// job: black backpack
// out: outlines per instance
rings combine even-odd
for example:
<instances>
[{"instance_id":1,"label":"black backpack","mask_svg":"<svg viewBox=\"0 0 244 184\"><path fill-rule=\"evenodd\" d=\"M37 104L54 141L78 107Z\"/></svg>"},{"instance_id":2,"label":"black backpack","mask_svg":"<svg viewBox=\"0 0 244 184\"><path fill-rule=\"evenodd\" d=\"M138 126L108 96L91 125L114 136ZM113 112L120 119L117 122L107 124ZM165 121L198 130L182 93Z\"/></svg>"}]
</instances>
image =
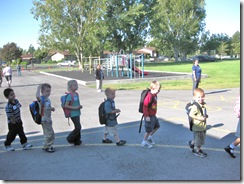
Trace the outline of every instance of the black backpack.
<instances>
[{"instance_id":1,"label":"black backpack","mask_svg":"<svg viewBox=\"0 0 244 184\"><path fill-rule=\"evenodd\" d=\"M148 92L151 96L150 89L145 89L147 90L143 90L141 93L140 101L139 105L139 109L138 110L140 113L143 113L143 109L144 101L145 98L148 94ZM139 134L141 131L142 123L144 115L142 114L142 115L139 128ZM148 106L150 108L152 105L154 101L154 98L151 98L151 101Z\"/></svg>"},{"instance_id":2,"label":"black backpack","mask_svg":"<svg viewBox=\"0 0 244 184\"><path fill-rule=\"evenodd\" d=\"M105 110L105 102L108 101L111 103L112 106L112 102L109 100L105 100L99 105L98 109L99 121L101 125L103 125L107 124L107 120L109 119L109 113L107 117L107 114ZM117 117L116 118L120 115L119 114L115 116Z\"/></svg>"},{"instance_id":3,"label":"black backpack","mask_svg":"<svg viewBox=\"0 0 244 184\"><path fill-rule=\"evenodd\" d=\"M189 128L191 132L192 130L192 129L194 122L193 124L193 120L189 115L189 114L193 105L196 105L200 112L201 112L201 113L203 117L203 113L202 109L198 103L194 101L190 101L192 102L187 103L185 107L186 115L187 113L189 124Z\"/></svg>"}]
</instances>

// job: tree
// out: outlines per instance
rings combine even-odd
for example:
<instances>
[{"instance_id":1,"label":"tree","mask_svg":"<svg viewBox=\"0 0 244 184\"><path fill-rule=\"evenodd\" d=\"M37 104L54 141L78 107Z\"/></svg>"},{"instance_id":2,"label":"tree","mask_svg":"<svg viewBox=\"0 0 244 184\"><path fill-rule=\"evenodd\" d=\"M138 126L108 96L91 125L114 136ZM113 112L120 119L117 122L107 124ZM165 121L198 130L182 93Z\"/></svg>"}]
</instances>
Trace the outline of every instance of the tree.
<instances>
[{"instance_id":1,"label":"tree","mask_svg":"<svg viewBox=\"0 0 244 184\"><path fill-rule=\"evenodd\" d=\"M0 51L0 53L2 60L4 60L11 63L12 61L17 59L21 57L22 53L22 49L18 47L16 43L12 42L10 43L8 43L5 45L3 47Z\"/></svg>"},{"instance_id":2,"label":"tree","mask_svg":"<svg viewBox=\"0 0 244 184\"><path fill-rule=\"evenodd\" d=\"M228 46L228 44L226 42L222 41L221 42L218 48L217 49L218 55L219 53L222 60L222 56L227 55L225 54L229 51Z\"/></svg>"},{"instance_id":3,"label":"tree","mask_svg":"<svg viewBox=\"0 0 244 184\"><path fill-rule=\"evenodd\" d=\"M197 42L199 35L203 30L205 26L204 19L205 17L204 0L157 0L153 9L154 11L154 17L151 23L151 34L154 39L158 39L161 43L168 44L166 45L174 51L175 60L177 63L179 55L181 55L183 59L187 53L192 52Z\"/></svg>"},{"instance_id":4,"label":"tree","mask_svg":"<svg viewBox=\"0 0 244 184\"><path fill-rule=\"evenodd\" d=\"M100 44L98 37L105 33L101 30L103 30L104 23L103 19L105 10L106 0L47 0L43 1L33 0L34 8L31 10L34 16L37 20L41 19L40 35L39 39L40 45L54 50L62 50L60 51L68 50L76 55L78 61L81 68L83 72L84 64L82 58L85 51L95 47Z\"/></svg>"},{"instance_id":5,"label":"tree","mask_svg":"<svg viewBox=\"0 0 244 184\"><path fill-rule=\"evenodd\" d=\"M240 54L240 32L238 31L232 36L231 43L232 49L232 53L239 56Z\"/></svg>"}]
</instances>

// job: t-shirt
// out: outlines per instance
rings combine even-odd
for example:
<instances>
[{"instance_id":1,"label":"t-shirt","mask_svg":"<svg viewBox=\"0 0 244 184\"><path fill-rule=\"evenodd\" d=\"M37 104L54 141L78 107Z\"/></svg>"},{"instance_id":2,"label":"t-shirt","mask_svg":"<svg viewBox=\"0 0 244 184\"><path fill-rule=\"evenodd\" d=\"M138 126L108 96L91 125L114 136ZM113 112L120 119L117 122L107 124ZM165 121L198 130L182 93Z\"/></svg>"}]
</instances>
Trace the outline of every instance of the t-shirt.
<instances>
[{"instance_id":1,"label":"t-shirt","mask_svg":"<svg viewBox=\"0 0 244 184\"><path fill-rule=\"evenodd\" d=\"M51 115L52 110L51 112L52 107L51 106L51 102L49 98L46 98L44 97L44 104L43 104L44 106L42 121L42 122L46 122L50 123L52 122ZM40 102L42 103L43 103L43 102Z\"/></svg>"},{"instance_id":2,"label":"t-shirt","mask_svg":"<svg viewBox=\"0 0 244 184\"><path fill-rule=\"evenodd\" d=\"M201 74L202 70L200 66L199 65L197 66L193 65L192 70L193 71L195 71L196 78L199 79L201 78ZM192 77L195 77L193 75L192 73Z\"/></svg>"},{"instance_id":3,"label":"t-shirt","mask_svg":"<svg viewBox=\"0 0 244 184\"><path fill-rule=\"evenodd\" d=\"M3 70L3 74L6 76L8 76L12 75L12 71L10 67L5 67Z\"/></svg>"},{"instance_id":4,"label":"t-shirt","mask_svg":"<svg viewBox=\"0 0 244 184\"><path fill-rule=\"evenodd\" d=\"M109 117L107 122L106 126L108 126L112 127L118 124L117 121L116 117L116 113L112 114L109 114L109 113L117 108L115 108L115 104L114 100L110 99L107 99L107 101L105 101L105 111L108 117Z\"/></svg>"},{"instance_id":5,"label":"t-shirt","mask_svg":"<svg viewBox=\"0 0 244 184\"><path fill-rule=\"evenodd\" d=\"M143 109L143 114L145 117L154 116L156 115L157 111L157 95L155 94L148 93L144 100ZM149 103L153 100L150 98L154 98L153 102L151 106L152 107L148 107Z\"/></svg>"},{"instance_id":6,"label":"t-shirt","mask_svg":"<svg viewBox=\"0 0 244 184\"><path fill-rule=\"evenodd\" d=\"M78 106L80 106L79 96L76 92L74 95L74 100L72 104L73 107ZM80 109L76 109L78 110L71 110L71 114L70 117L80 116L81 114L81 113ZM67 101L71 102L72 100L72 96L69 94L68 93L67 100Z\"/></svg>"},{"instance_id":7,"label":"t-shirt","mask_svg":"<svg viewBox=\"0 0 244 184\"><path fill-rule=\"evenodd\" d=\"M205 131L206 129L206 123L205 121L201 121L194 119L193 120L193 124L194 122L192 129L194 131ZM194 115L199 117L203 116L202 115L200 111L197 107L196 105L193 105L190 111L189 115L191 118L193 114ZM199 104L202 109L202 110L205 116L207 114L205 105Z\"/></svg>"},{"instance_id":8,"label":"t-shirt","mask_svg":"<svg viewBox=\"0 0 244 184\"><path fill-rule=\"evenodd\" d=\"M13 123L11 119L11 117L13 117L15 121L15 123L17 123L21 122L21 118L20 109L21 105L17 99L14 99L14 103L8 102L5 107L5 111L7 116L7 119L8 123Z\"/></svg>"}]
</instances>

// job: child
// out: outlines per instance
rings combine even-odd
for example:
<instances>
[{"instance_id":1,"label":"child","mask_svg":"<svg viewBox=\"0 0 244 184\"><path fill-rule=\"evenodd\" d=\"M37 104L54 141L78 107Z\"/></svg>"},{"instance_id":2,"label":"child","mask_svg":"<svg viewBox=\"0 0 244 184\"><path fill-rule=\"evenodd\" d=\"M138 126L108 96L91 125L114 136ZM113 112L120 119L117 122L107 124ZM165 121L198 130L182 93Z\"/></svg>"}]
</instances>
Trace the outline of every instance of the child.
<instances>
[{"instance_id":1,"label":"child","mask_svg":"<svg viewBox=\"0 0 244 184\"><path fill-rule=\"evenodd\" d=\"M98 63L96 71L96 75L94 76L96 76L96 80L97 92L101 92L102 90L102 81L104 78L103 72L102 71L100 63L99 65Z\"/></svg>"},{"instance_id":2,"label":"child","mask_svg":"<svg viewBox=\"0 0 244 184\"><path fill-rule=\"evenodd\" d=\"M21 118L20 109L21 105L17 99L13 90L14 89L8 88L4 90L4 96L8 99L8 103L6 105L5 109L7 117L9 131L6 137L6 141L4 143L5 147L3 148L7 151L12 151L16 150L12 147L11 148L11 143L15 140L17 133L20 139L20 143L22 144L24 150L27 150L31 148L33 146L27 142L27 138L25 135L23 128L23 124Z\"/></svg>"},{"instance_id":3,"label":"child","mask_svg":"<svg viewBox=\"0 0 244 184\"><path fill-rule=\"evenodd\" d=\"M145 122L145 132L141 146L149 149L154 147L152 146L156 144L155 143L152 138L153 134L160 128L160 125L158 120L156 116L157 110L157 95L160 91L161 87L160 83L157 81L152 81L150 85L150 91L147 95L144 100L143 111L144 118ZM150 107L149 104L151 101L152 105Z\"/></svg>"},{"instance_id":4,"label":"child","mask_svg":"<svg viewBox=\"0 0 244 184\"><path fill-rule=\"evenodd\" d=\"M2 80L3 74L2 67L0 67L0 87L2 87Z\"/></svg>"},{"instance_id":5,"label":"child","mask_svg":"<svg viewBox=\"0 0 244 184\"><path fill-rule=\"evenodd\" d=\"M42 110L43 114L42 117L42 121L41 123L43 130L45 141L43 146L43 150L47 152L51 153L55 152L55 150L52 146L54 142L55 138L54 129L53 131L51 115L52 110L54 112L55 110L56 109L51 106L51 102L49 98L51 91L51 85L47 83L45 83L43 84L38 86L37 90L36 95L37 100L39 101L43 109ZM41 97L40 95L41 92Z\"/></svg>"},{"instance_id":6,"label":"child","mask_svg":"<svg viewBox=\"0 0 244 184\"><path fill-rule=\"evenodd\" d=\"M196 105L193 105L190 111L189 115L193 120L193 125L192 127L194 140L188 142L189 145L192 152L197 156L202 157L206 157L207 155L207 153L203 152L201 148L204 143L205 143L206 131L206 121L208 117L205 105L206 103L204 102L205 94L202 88L196 88L194 91L194 100L200 105L201 109L202 107L203 117L200 111L198 109ZM196 150L194 150L194 146L196 146Z\"/></svg>"},{"instance_id":7,"label":"child","mask_svg":"<svg viewBox=\"0 0 244 184\"><path fill-rule=\"evenodd\" d=\"M12 70L7 63L5 67L3 70L3 74L5 77L9 88L10 86L11 88L12 78Z\"/></svg>"},{"instance_id":8,"label":"child","mask_svg":"<svg viewBox=\"0 0 244 184\"><path fill-rule=\"evenodd\" d=\"M240 95L239 95L236 101L234 108L235 115L237 116L238 120L237 128L236 130L236 134L235 134L237 138L236 139L236 140L229 145L224 148L227 153L233 158L237 157L234 154L234 149L237 148L235 147L239 145L241 140L240 139Z\"/></svg>"},{"instance_id":9,"label":"child","mask_svg":"<svg viewBox=\"0 0 244 184\"><path fill-rule=\"evenodd\" d=\"M67 82L68 88L68 90L70 93L67 97L65 105L65 109L66 108L71 110L71 116L70 114L71 119L74 124L74 130L68 135L67 140L70 144L79 145L81 145L82 144L80 131L81 131L80 115L81 115L80 109L82 109L82 106L80 105L79 96L77 92L76 92L78 89L78 84L76 80L71 80ZM72 97L73 98L73 102L71 105Z\"/></svg>"},{"instance_id":10,"label":"child","mask_svg":"<svg viewBox=\"0 0 244 184\"><path fill-rule=\"evenodd\" d=\"M19 64L18 63L16 68L17 70L17 74L18 76L22 76L21 71L21 65Z\"/></svg>"},{"instance_id":11,"label":"child","mask_svg":"<svg viewBox=\"0 0 244 184\"><path fill-rule=\"evenodd\" d=\"M121 112L120 110L115 108L115 100L114 102L115 96L115 90L110 88L108 88L105 90L105 94L107 98L107 99L105 102L105 111L108 117L107 124L105 125L104 136L103 140L101 141L104 143L112 143L112 141L107 138L108 134L113 135L115 139L116 143L117 146L121 146L127 143L123 140L120 140L117 129L117 125L118 125L116 113L120 113Z\"/></svg>"}]
</instances>

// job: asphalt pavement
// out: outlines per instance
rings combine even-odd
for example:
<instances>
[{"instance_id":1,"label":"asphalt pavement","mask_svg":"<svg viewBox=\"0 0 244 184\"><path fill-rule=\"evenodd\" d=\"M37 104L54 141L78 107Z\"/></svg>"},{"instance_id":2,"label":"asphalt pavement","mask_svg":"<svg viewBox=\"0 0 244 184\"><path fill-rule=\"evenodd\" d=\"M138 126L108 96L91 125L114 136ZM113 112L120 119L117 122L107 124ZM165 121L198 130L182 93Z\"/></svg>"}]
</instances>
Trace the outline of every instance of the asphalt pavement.
<instances>
[{"instance_id":1,"label":"asphalt pavement","mask_svg":"<svg viewBox=\"0 0 244 184\"><path fill-rule=\"evenodd\" d=\"M202 149L209 155L205 158L196 157L189 149L187 143L192 137L192 132L189 131L187 117L184 111L185 104L192 99L191 90L165 90L162 82L162 89L158 96L158 116L161 128L155 133L154 138L156 145L153 149L145 149L140 146L144 132L142 127L142 133L138 132L141 115L138 111L138 107L141 90L116 90L116 107L122 111L118 119L119 125L118 130L120 138L127 141L126 146L118 146L114 143L110 144L102 144L102 140L104 127L98 122L98 107L105 97L104 92L98 93L93 89L79 84L78 92L83 106L81 118L82 129L81 133L84 146L71 146L66 140L67 135L73 130L73 125L69 126L61 108L60 97L67 91L67 79L29 71L22 71L23 76L17 77L14 72L12 86L18 99L22 105L21 112L25 132L30 143L34 145L33 150L22 150L18 136L12 145L16 150L12 152L7 152L2 148L8 131L4 108L7 101L3 95L3 91L7 86L4 78L0 92L0 147L0 179L5 181L26 180L51 181L55 180L96 181L110 180L117 181L185 181L198 181L207 180L235 181L241 179L241 161L240 146L235 150L236 158L232 158L224 151L224 147L234 140L237 121L233 111L234 102L239 92L239 88L206 90L206 100L209 117L207 123L208 127L206 142ZM52 116L55 135L55 144L56 152L50 154L42 150L43 136L42 127L34 123L30 114L28 105L34 100L37 86L45 81L52 85L51 99L52 105L56 109ZM109 138L114 141L113 137Z\"/></svg>"}]
</instances>

